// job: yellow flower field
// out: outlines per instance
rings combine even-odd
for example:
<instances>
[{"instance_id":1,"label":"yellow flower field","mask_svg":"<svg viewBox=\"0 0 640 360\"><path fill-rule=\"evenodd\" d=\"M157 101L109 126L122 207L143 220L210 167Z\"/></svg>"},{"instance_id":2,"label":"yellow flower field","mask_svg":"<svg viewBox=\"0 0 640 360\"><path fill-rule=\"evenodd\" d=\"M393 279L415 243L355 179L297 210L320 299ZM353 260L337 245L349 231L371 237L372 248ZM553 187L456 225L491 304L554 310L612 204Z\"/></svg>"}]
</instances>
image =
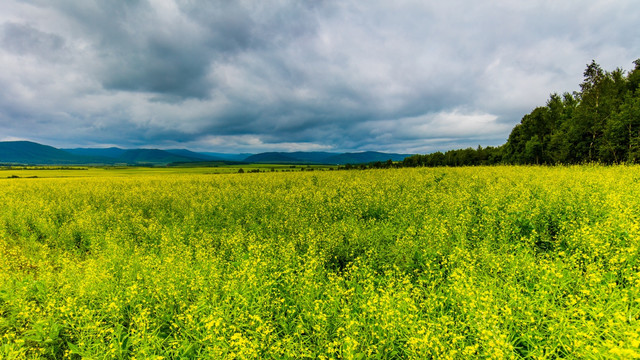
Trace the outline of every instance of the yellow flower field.
<instances>
[{"instance_id":1,"label":"yellow flower field","mask_svg":"<svg viewBox=\"0 0 640 360\"><path fill-rule=\"evenodd\" d=\"M312 359L440 358L467 359L640 358L640 166L512 167L394 169L357 171L312 171L284 173L206 174L196 172L93 177L0 179L0 359L171 359L176 358L253 359L307 358Z\"/></svg>"}]
</instances>

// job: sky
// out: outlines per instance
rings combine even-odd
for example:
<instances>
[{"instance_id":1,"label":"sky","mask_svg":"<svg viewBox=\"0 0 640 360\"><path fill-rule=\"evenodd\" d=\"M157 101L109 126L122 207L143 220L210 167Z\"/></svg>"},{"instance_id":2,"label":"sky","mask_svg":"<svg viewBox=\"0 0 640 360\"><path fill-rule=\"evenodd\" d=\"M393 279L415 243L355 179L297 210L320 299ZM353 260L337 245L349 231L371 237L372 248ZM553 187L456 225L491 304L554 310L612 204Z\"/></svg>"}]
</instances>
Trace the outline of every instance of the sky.
<instances>
[{"instance_id":1,"label":"sky","mask_svg":"<svg viewBox=\"0 0 640 360\"><path fill-rule=\"evenodd\" d=\"M292 151L377 151L414 153L503 144L515 124L535 107L545 105L550 94L577 91L587 64L594 60L607 70L633 68L632 62L640 56L640 14L636 0L599 1L591 0L414 1L338 0L293 1L105 0L1 0L0 11L0 141L29 140L58 147L186 148L197 151L234 152Z\"/></svg>"}]
</instances>

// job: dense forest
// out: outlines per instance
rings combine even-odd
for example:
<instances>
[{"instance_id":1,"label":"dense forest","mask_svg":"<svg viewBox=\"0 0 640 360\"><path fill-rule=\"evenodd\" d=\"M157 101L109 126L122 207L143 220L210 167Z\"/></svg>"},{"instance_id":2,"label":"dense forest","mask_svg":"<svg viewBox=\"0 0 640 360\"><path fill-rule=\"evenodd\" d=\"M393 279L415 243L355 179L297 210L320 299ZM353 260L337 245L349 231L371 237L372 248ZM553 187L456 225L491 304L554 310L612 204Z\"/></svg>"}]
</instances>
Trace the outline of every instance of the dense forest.
<instances>
[{"instance_id":1,"label":"dense forest","mask_svg":"<svg viewBox=\"0 0 640 360\"><path fill-rule=\"evenodd\" d=\"M634 62L636 68L628 73L619 68L611 72L605 71L593 60L584 71L584 79L578 92L551 95L545 106L538 107L522 118L521 123L514 127L506 143L500 147L471 148L432 153L425 155L414 155L407 158L402 162L402 166L452 166L504 164L573 164L589 162L597 162L606 164L621 163L640 163L640 58Z\"/></svg>"}]
</instances>

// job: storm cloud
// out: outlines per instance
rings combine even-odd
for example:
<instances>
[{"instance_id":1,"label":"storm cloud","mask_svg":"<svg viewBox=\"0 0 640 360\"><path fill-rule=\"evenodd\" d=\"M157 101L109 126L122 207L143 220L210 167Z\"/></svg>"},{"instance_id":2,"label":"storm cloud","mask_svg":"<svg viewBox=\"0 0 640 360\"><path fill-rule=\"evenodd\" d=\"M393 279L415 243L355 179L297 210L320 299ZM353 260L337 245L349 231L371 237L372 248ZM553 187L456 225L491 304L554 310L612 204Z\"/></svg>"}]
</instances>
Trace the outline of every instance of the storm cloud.
<instances>
[{"instance_id":1,"label":"storm cloud","mask_svg":"<svg viewBox=\"0 0 640 360\"><path fill-rule=\"evenodd\" d=\"M426 152L471 146L501 145L524 114L545 103L550 93L577 90L585 65L594 59L606 69L629 68L640 55L639 13L634 1L455 1L271 1L132 0L128 1L4 0L0 6L0 140L27 139L62 147L116 145L126 147L185 147L195 150L245 152L301 150Z\"/></svg>"}]
</instances>

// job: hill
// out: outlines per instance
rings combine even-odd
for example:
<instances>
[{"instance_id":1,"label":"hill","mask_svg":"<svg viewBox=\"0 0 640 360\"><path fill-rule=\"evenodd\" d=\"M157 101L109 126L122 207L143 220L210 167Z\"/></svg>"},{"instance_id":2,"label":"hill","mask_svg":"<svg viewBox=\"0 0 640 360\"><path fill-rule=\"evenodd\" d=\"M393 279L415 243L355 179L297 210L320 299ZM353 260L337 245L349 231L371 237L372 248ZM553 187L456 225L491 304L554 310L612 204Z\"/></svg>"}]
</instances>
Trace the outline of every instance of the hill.
<instances>
[{"instance_id":1,"label":"hill","mask_svg":"<svg viewBox=\"0 0 640 360\"><path fill-rule=\"evenodd\" d=\"M330 157L335 155L339 155L338 153L322 152L292 152L290 153L285 153L287 155L300 160L304 162L312 163L316 163L323 164L327 162L326 159Z\"/></svg>"},{"instance_id":2,"label":"hill","mask_svg":"<svg viewBox=\"0 0 640 360\"><path fill-rule=\"evenodd\" d=\"M199 152L199 154L210 156L215 157L213 158L221 159L225 161L229 161L238 162L244 161L247 157L254 155L255 154L249 153L228 153L206 152Z\"/></svg>"},{"instance_id":3,"label":"hill","mask_svg":"<svg viewBox=\"0 0 640 360\"><path fill-rule=\"evenodd\" d=\"M358 164L389 160L396 161L400 161L411 155L401 154L385 153L370 151L366 152L348 153L312 152L272 152L262 153L247 157L244 161L248 163L263 163L308 164L335 164L339 165L348 164Z\"/></svg>"},{"instance_id":4,"label":"hill","mask_svg":"<svg viewBox=\"0 0 640 360\"><path fill-rule=\"evenodd\" d=\"M116 147L108 148L85 148L61 149L65 151L76 155L109 158L115 163L127 163L131 164L142 163L155 163L153 164L176 162L217 161L224 161L224 159L191 151L186 149L171 149L167 150L149 149L124 149Z\"/></svg>"},{"instance_id":5,"label":"hill","mask_svg":"<svg viewBox=\"0 0 640 360\"><path fill-rule=\"evenodd\" d=\"M83 156L74 154L49 146L27 141L9 141L5 142L0 142L0 163L17 164L51 165L56 164L78 164L101 163L104 159L97 157Z\"/></svg>"},{"instance_id":6,"label":"hill","mask_svg":"<svg viewBox=\"0 0 640 360\"><path fill-rule=\"evenodd\" d=\"M62 150L75 155L95 157L113 158L117 158L123 154L126 150L121 148L113 147L107 148L82 148L64 149L60 149Z\"/></svg>"},{"instance_id":7,"label":"hill","mask_svg":"<svg viewBox=\"0 0 640 360\"><path fill-rule=\"evenodd\" d=\"M401 161L411 155L404 154L382 153L381 152L367 151L368 152L350 153L339 154L326 158L323 163L332 164L358 164L375 162L382 161L386 161L390 159L393 161Z\"/></svg>"},{"instance_id":8,"label":"hill","mask_svg":"<svg viewBox=\"0 0 640 360\"><path fill-rule=\"evenodd\" d=\"M175 150L178 154L163 150L153 149L137 149L127 150L115 147L109 148L89 148L61 149L28 141L11 141L7 142L0 142L0 164L56 165L71 164L77 165L98 164L112 164L121 163L134 165L139 164L147 164L162 165L177 162L185 163L207 161L222 161L211 157L186 150Z\"/></svg>"},{"instance_id":9,"label":"hill","mask_svg":"<svg viewBox=\"0 0 640 360\"><path fill-rule=\"evenodd\" d=\"M304 163L304 161L291 156L286 153L272 152L267 152L265 153L255 154L244 159L244 162L249 163L271 163L275 164L290 163Z\"/></svg>"},{"instance_id":10,"label":"hill","mask_svg":"<svg viewBox=\"0 0 640 360\"><path fill-rule=\"evenodd\" d=\"M228 160L223 158L210 155L203 153L196 152L185 149L169 149L165 151L170 153L176 155L182 156L194 159L198 159L201 161L212 161L216 162Z\"/></svg>"},{"instance_id":11,"label":"hill","mask_svg":"<svg viewBox=\"0 0 640 360\"><path fill-rule=\"evenodd\" d=\"M162 165L173 164L187 166L191 163L210 166L225 163L292 164L318 164L337 165L370 163L389 160L400 161L410 155L375 152L373 151L352 153L310 152L269 152L254 154L199 153L184 149L171 149L167 150L153 149L124 149L116 147L104 148L84 148L62 149L27 141L15 141L13 142L0 142L0 163L44 165L67 164L83 165L96 164Z\"/></svg>"},{"instance_id":12,"label":"hill","mask_svg":"<svg viewBox=\"0 0 640 360\"><path fill-rule=\"evenodd\" d=\"M117 159L124 163L133 164L147 163L152 164L166 164L176 162L190 162L201 161L204 159L174 154L168 151L156 149L135 149L131 150L127 150L118 157Z\"/></svg>"}]
</instances>

